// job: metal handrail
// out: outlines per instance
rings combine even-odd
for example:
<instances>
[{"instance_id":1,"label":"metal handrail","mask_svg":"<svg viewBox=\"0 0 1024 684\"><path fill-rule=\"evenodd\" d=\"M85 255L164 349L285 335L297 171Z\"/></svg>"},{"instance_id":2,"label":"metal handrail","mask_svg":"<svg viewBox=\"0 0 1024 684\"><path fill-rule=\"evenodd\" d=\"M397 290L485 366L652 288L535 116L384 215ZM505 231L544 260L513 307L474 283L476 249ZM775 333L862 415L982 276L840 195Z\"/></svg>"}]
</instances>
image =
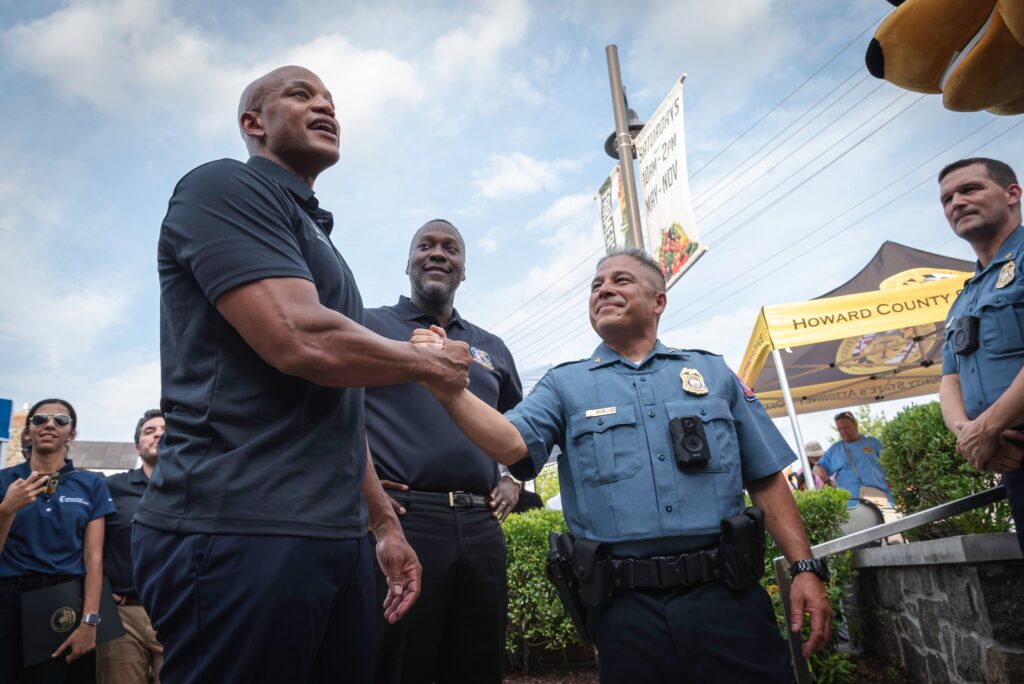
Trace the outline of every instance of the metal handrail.
<instances>
[{"instance_id":1,"label":"metal handrail","mask_svg":"<svg viewBox=\"0 0 1024 684\"><path fill-rule=\"evenodd\" d=\"M895 534L904 532L997 502L1007 498L1005 486L999 486L906 516L898 520L885 523L810 547L813 557L819 559L850 550ZM781 556L774 559L773 563L787 626L791 624L789 562ZM802 652L802 634L790 632L788 640L794 671L798 684L811 684L810 673Z\"/></svg>"}]
</instances>

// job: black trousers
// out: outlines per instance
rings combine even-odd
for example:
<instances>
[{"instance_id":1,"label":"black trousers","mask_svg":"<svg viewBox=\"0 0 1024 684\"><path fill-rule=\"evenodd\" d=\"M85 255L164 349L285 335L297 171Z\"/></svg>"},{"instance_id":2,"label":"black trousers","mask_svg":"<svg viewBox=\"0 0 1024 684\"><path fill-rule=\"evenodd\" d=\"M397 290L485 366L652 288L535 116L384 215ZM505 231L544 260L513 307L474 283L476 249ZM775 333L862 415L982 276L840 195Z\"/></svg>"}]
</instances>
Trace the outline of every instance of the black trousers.
<instances>
[{"instance_id":1,"label":"black trousers","mask_svg":"<svg viewBox=\"0 0 1024 684\"><path fill-rule=\"evenodd\" d=\"M27 668L22 668L22 628L21 595L29 591L66 582L77 578L61 576L32 575L23 577L0 580L0 684L93 684L95 680L96 663L94 650L70 664L66 663L63 655L44 663Z\"/></svg>"},{"instance_id":2,"label":"black trousers","mask_svg":"<svg viewBox=\"0 0 1024 684\"><path fill-rule=\"evenodd\" d=\"M446 506L402 501L407 511L401 521L406 538L417 553L423 568L422 595L406 616L391 626L379 617L375 664L375 681L379 684L437 683L442 684L484 684L501 682L507 612L506 551L502 530L488 508L450 508ZM378 576L377 597L379 606L388 589L382 576Z\"/></svg>"},{"instance_id":3,"label":"black trousers","mask_svg":"<svg viewBox=\"0 0 1024 684\"><path fill-rule=\"evenodd\" d=\"M741 592L730 591L718 582L711 582L689 590L630 591L616 597L608 607L589 609L586 623L598 650L599 677L602 684L632 684L639 682L758 684L789 684L794 680L787 648L779 630L767 592L758 585Z\"/></svg>"},{"instance_id":4,"label":"black trousers","mask_svg":"<svg viewBox=\"0 0 1024 684\"><path fill-rule=\"evenodd\" d=\"M371 680L373 633L373 565L367 536L346 540L275 536L180 534L160 531L136 523L133 534L133 570L135 587L164 647L165 661L160 673L161 684L256 684L346 682L365 684Z\"/></svg>"}]
</instances>

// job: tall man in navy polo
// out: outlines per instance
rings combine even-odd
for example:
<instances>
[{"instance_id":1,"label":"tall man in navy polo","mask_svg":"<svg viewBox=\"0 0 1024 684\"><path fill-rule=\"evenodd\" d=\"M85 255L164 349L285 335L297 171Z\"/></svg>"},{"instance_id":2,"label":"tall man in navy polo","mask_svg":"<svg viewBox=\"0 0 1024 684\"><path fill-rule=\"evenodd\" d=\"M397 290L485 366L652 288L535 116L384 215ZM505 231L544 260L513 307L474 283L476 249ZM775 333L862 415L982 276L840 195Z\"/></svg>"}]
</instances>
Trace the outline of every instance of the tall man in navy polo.
<instances>
[{"instance_id":1,"label":"tall man in navy polo","mask_svg":"<svg viewBox=\"0 0 1024 684\"><path fill-rule=\"evenodd\" d=\"M499 477L498 466L463 434L429 392L417 383L370 389L366 392L367 430L375 468L384 488L391 490L407 538L424 567L422 596L404 620L394 624L379 620L375 681L381 684L413 682L500 682L507 611L506 549L500 523L517 505L521 485L510 477ZM506 412L522 400L522 389L512 357L502 340L462 318L454 307L455 292L465 277L465 242L457 229L445 220L434 220L421 227L412 237L406 269L411 285L410 297L400 297L398 304L365 311L365 326L394 340L408 340L415 329L442 326L449 338L469 343L474 362L470 372L470 391L488 405ZM378 596L386 594L386 582L378 581Z\"/></svg>"},{"instance_id":2,"label":"tall man in navy polo","mask_svg":"<svg viewBox=\"0 0 1024 684\"><path fill-rule=\"evenodd\" d=\"M939 174L940 197L946 218L956 235L968 242L977 257L977 270L951 308L946 320L940 400L945 423L957 436L957 450L976 468L1003 474L1021 548L1024 550L1024 472L1021 468L1024 421L1024 275L1024 229L1021 225L1021 187L1013 170L1001 161L984 158L969 158L948 165Z\"/></svg>"},{"instance_id":3,"label":"tall man in navy polo","mask_svg":"<svg viewBox=\"0 0 1024 684\"><path fill-rule=\"evenodd\" d=\"M362 301L350 268L330 240L334 217L320 207L311 187L318 175L338 161L340 129L330 93L316 75L301 67L282 67L251 83L241 95L238 123L251 156L247 163L224 159L200 166L181 179L170 201L160 238L162 409L166 423L159 464L136 513L134 584L165 648L163 683L200 682L369 681L372 664L374 584L366 521L375 535L377 560L389 580L385 617L397 620L418 596L420 566L368 461L362 387L420 381L438 382L453 391L466 387L471 359L467 344L425 349L383 338L362 327Z\"/></svg>"},{"instance_id":4,"label":"tall man in navy polo","mask_svg":"<svg viewBox=\"0 0 1024 684\"><path fill-rule=\"evenodd\" d=\"M805 656L827 641L831 611L819 573L828 576L819 561L813 561L800 517L782 471L794 456L754 395L729 371L721 357L703 351L670 349L657 340L658 321L667 304L662 268L647 255L636 249L614 252L600 261L591 286L590 319L603 342L587 359L563 364L549 371L521 403L503 416L467 391L451 392L427 385L473 442L519 477L534 476L545 463L553 445L559 445L559 484L566 521L581 550L571 561L578 579L618 572L601 587L601 599L588 610L587 627L598 649L601 682L792 682L789 660L765 591L749 576L741 588L728 589L708 567L726 552L717 546L722 521L744 511L744 485L794 571L791 596L793 629L799 629L805 610L811 614L812 631ZM677 418L699 425L706 458L700 469L678 468L670 422ZM413 341L430 345L444 340L445 330L416 331Z\"/></svg>"},{"instance_id":5,"label":"tall man in navy polo","mask_svg":"<svg viewBox=\"0 0 1024 684\"><path fill-rule=\"evenodd\" d=\"M160 409L150 409L138 420L134 434L135 447L141 461L141 467L106 477L106 482L117 511L105 518L104 555L104 574L108 580L125 632L121 637L97 646L97 684L133 684L149 681L151 671L154 683L159 684L159 675L163 660L163 648L157 639L155 631L139 600L132 576L131 523L157 463L159 441L164 433L165 423Z\"/></svg>"}]
</instances>

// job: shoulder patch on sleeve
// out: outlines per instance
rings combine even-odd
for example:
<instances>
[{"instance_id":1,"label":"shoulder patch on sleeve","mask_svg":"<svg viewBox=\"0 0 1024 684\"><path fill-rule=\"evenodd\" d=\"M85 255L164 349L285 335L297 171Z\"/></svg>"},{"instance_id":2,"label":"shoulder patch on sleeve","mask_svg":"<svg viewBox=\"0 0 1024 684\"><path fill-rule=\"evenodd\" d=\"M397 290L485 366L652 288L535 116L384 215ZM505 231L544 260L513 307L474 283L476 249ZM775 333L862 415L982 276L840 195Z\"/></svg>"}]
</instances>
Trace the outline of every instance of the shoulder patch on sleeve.
<instances>
[{"instance_id":1,"label":"shoulder patch on sleeve","mask_svg":"<svg viewBox=\"0 0 1024 684\"><path fill-rule=\"evenodd\" d=\"M732 369L728 369L740 387L744 398L748 401L755 401L757 398L753 390L743 382L737 374Z\"/></svg>"}]
</instances>

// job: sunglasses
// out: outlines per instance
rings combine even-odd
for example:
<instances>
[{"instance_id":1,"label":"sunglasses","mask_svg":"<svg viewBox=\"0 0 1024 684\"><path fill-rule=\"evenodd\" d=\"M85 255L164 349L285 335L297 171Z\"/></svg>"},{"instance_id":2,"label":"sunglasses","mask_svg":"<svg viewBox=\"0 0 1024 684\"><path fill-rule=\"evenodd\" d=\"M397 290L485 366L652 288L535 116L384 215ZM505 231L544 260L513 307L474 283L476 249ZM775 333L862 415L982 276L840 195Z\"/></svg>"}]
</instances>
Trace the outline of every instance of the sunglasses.
<instances>
[{"instance_id":1,"label":"sunglasses","mask_svg":"<svg viewBox=\"0 0 1024 684\"><path fill-rule=\"evenodd\" d=\"M54 424L60 427L66 427L71 424L72 420L70 416L66 414L57 414L35 413L30 419L31 424L38 427L46 425L52 417Z\"/></svg>"},{"instance_id":2,"label":"sunglasses","mask_svg":"<svg viewBox=\"0 0 1024 684\"><path fill-rule=\"evenodd\" d=\"M856 423L856 420L851 412L840 412L834 416L834 420L845 419L849 420Z\"/></svg>"}]
</instances>

